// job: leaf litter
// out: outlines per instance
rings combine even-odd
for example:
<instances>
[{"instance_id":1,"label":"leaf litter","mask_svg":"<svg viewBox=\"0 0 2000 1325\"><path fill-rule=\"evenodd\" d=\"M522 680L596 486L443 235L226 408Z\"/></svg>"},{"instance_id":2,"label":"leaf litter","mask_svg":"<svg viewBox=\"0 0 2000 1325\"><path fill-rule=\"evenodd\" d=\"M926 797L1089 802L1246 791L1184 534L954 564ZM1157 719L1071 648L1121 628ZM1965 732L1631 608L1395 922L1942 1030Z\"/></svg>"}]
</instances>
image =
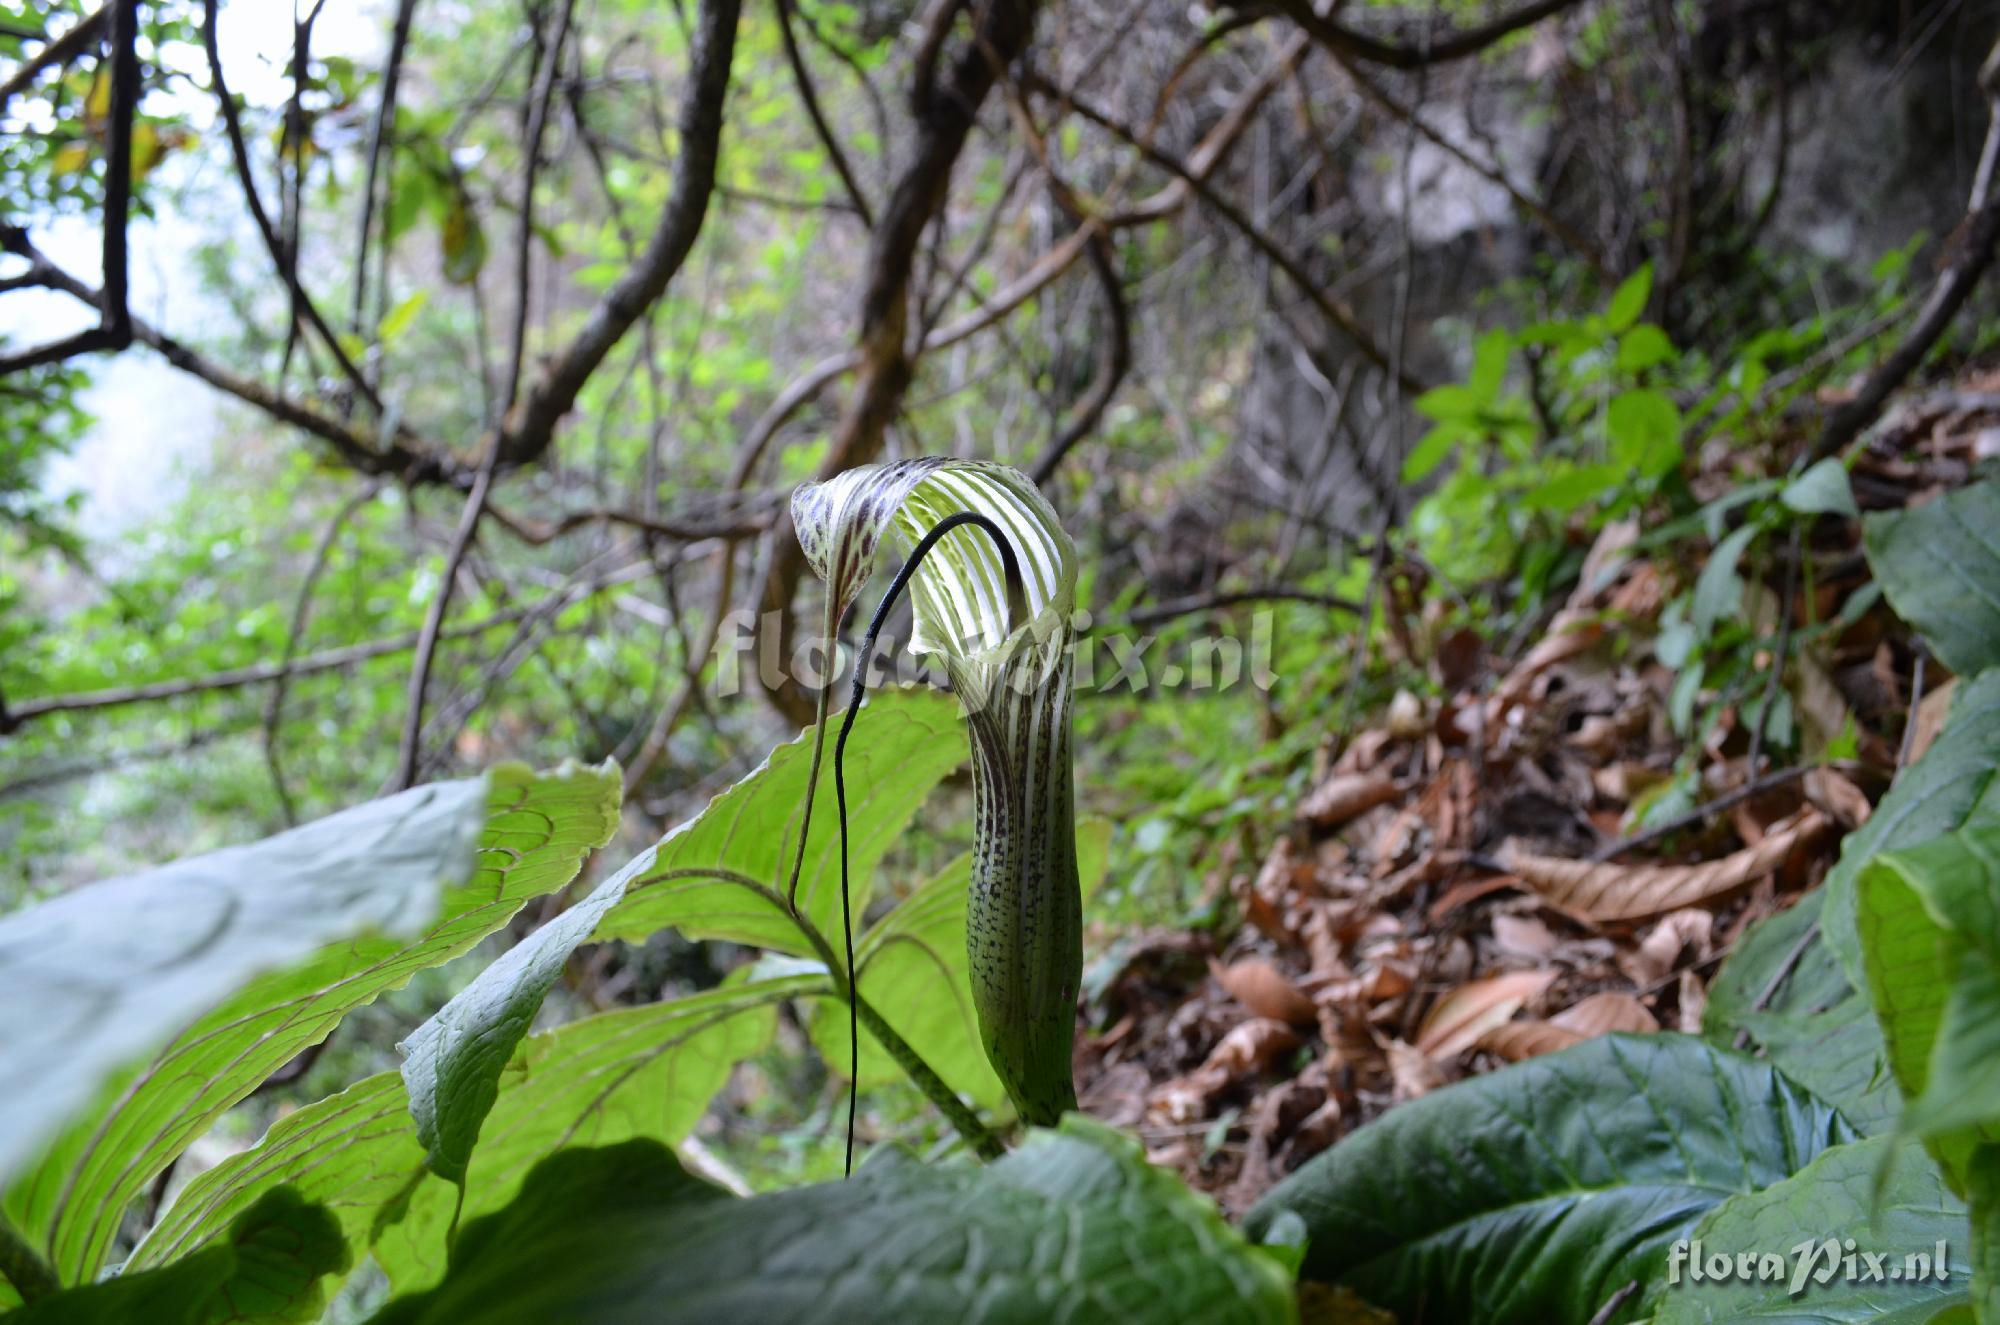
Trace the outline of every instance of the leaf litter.
<instances>
[{"instance_id":1,"label":"leaf litter","mask_svg":"<svg viewBox=\"0 0 2000 1325\"><path fill-rule=\"evenodd\" d=\"M1459 624L1438 623L1393 594L1387 646L1432 685L1406 685L1359 730L1327 734L1319 775L1294 805L1268 817L1255 863L1205 880L1234 917L1222 929L1151 933L1116 943L1089 975L1076 1067L1084 1109L1139 1132L1151 1156L1238 1213L1287 1173L1388 1109L1452 1082L1612 1032L1699 1031L1709 983L1744 931L1815 888L1900 767L1919 757L1942 723L1954 678L1919 646L1873 590L1857 520L1832 513L1800 526L1804 590L1781 604L1780 533L1766 534L1774 555L1741 562L1742 616L1760 639L1740 685L1694 696L1712 721L1676 721L1676 671L1660 657L1672 600L1692 590L1721 528L1665 544L1618 520L1577 541L1585 559L1573 592L1516 651ZM1919 505L1969 478L1984 430L1957 411L1918 403L1894 411L1854 459L1855 493L1865 511ZM1753 479L1744 457L1708 447L1693 490L1709 500ZM1753 739L1768 689L1784 697L1788 739Z\"/></svg>"}]
</instances>

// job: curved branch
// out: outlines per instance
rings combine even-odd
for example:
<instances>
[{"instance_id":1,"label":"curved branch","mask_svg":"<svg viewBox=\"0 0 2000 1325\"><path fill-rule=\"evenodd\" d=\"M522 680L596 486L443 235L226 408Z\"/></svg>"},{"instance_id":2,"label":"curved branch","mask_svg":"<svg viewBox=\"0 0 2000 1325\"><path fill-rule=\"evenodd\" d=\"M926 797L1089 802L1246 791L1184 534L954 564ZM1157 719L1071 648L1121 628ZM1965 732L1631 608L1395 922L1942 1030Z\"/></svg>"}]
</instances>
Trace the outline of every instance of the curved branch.
<instances>
[{"instance_id":1,"label":"curved branch","mask_svg":"<svg viewBox=\"0 0 2000 1325\"><path fill-rule=\"evenodd\" d=\"M52 713L98 710L222 691L325 672L414 649L421 636L414 632L388 639L343 646L294 659L290 664L264 662L193 677L19 701L10 708L9 717L14 728ZM532 613L547 610L550 599L568 599L564 607L602 590L639 579L653 572L651 560L634 563L524 605L499 611L473 622L441 630L440 639L455 640L471 637L501 626L515 624Z\"/></svg>"},{"instance_id":2,"label":"curved branch","mask_svg":"<svg viewBox=\"0 0 2000 1325\"><path fill-rule=\"evenodd\" d=\"M682 97L679 120L681 155L671 192L643 255L606 292L569 344L553 355L549 366L501 425L495 448L503 463L512 467L538 458L548 448L558 422L572 409L586 381L647 308L656 303L684 262L701 230L713 190L741 0L705 0L700 9L690 74Z\"/></svg>"},{"instance_id":3,"label":"curved branch","mask_svg":"<svg viewBox=\"0 0 2000 1325\"><path fill-rule=\"evenodd\" d=\"M1517 10L1475 28L1459 30L1408 32L1393 38L1384 38L1338 24L1320 13L1310 0L1268 0L1260 5L1289 18L1335 55L1400 69L1412 69L1452 62L1480 53L1513 33L1576 6L1581 0L1534 0Z\"/></svg>"},{"instance_id":4,"label":"curved branch","mask_svg":"<svg viewBox=\"0 0 2000 1325\"><path fill-rule=\"evenodd\" d=\"M302 316L328 350L344 376L379 416L384 412L383 403L326 322L302 284L295 259L272 222L259 194L238 109L223 74L217 29L217 0L205 0L202 35L210 70L213 87L245 203L264 245L289 290L295 319Z\"/></svg>"},{"instance_id":5,"label":"curved branch","mask_svg":"<svg viewBox=\"0 0 2000 1325\"><path fill-rule=\"evenodd\" d=\"M803 107L852 203L864 226L871 229L875 226L873 213L841 147L823 113L815 88L799 47L793 27L793 0L777 0L780 31L786 54Z\"/></svg>"}]
</instances>

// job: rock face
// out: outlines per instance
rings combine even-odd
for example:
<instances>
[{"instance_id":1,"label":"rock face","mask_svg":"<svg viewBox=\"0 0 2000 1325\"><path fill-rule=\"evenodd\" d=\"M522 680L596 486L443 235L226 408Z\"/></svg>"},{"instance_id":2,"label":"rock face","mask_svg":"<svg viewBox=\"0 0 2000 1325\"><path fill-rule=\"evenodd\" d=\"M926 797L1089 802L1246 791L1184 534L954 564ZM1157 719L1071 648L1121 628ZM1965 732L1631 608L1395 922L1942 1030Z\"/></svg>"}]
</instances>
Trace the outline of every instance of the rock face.
<instances>
[{"instance_id":1,"label":"rock face","mask_svg":"<svg viewBox=\"0 0 2000 1325\"><path fill-rule=\"evenodd\" d=\"M1559 225L1585 238L1614 278L1651 258L1662 271L1723 262L1745 301L1742 316L1769 316L1768 295L1808 288L1821 303L1841 302L1878 283L1876 262L1923 236L1912 277L1920 282L1937 245L1960 220L1989 114L1976 91L1977 69L2000 29L2000 8L1936 5L1915 27L1896 3L1746 5L1704 0L1694 29L1682 33L1686 97L1670 60L1584 67L1589 39L1538 31L1510 53L1413 77L1368 76L1376 86L1349 120L1296 141L1272 143L1265 173L1278 184L1270 221L1370 329L1408 325L1402 363L1423 382L1462 380L1471 354L1467 328L1490 316L1471 299L1508 281L1531 277L1560 286L1543 264L1567 251L1549 232ZM1380 505L1395 501L1399 460L1424 429L1399 408L1384 373L1307 306L1299 305L1269 333L1240 382L1245 426L1236 441L1237 483L1283 509L1314 512L1337 526L1367 528ZM1690 174L1678 238L1670 202L1683 135L1709 168ZM1318 157L1337 168L1345 193L1281 188ZM1547 208L1554 223L1528 215L1500 180ZM1273 280L1274 300L1295 303L1280 277ZM1694 311L1668 306L1668 330ZM1749 248L1739 237L1762 221ZM1409 255L1406 273L1386 258ZM1404 113L1421 105L1420 129Z\"/></svg>"}]
</instances>

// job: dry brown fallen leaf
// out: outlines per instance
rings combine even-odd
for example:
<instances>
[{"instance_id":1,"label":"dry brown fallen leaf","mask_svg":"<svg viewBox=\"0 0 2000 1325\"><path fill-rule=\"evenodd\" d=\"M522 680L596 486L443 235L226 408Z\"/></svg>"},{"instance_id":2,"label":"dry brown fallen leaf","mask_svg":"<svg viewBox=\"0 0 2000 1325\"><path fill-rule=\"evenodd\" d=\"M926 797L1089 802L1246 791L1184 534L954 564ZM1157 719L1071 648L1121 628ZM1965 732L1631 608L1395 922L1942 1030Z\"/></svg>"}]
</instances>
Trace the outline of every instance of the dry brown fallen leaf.
<instances>
[{"instance_id":1,"label":"dry brown fallen leaf","mask_svg":"<svg viewBox=\"0 0 2000 1325\"><path fill-rule=\"evenodd\" d=\"M1660 1030L1658 1020L1629 993L1608 991L1590 996L1546 1021L1510 1022L1490 1029L1480 1037L1478 1047L1509 1061L1517 1061L1566 1048L1587 1039L1613 1032L1650 1033Z\"/></svg>"},{"instance_id":2,"label":"dry brown fallen leaf","mask_svg":"<svg viewBox=\"0 0 2000 1325\"><path fill-rule=\"evenodd\" d=\"M1336 775L1323 782L1300 803L1296 816L1302 821L1322 829L1334 828L1375 807L1396 799L1400 793L1395 780L1379 771Z\"/></svg>"},{"instance_id":3,"label":"dry brown fallen leaf","mask_svg":"<svg viewBox=\"0 0 2000 1325\"><path fill-rule=\"evenodd\" d=\"M1685 1033L1698 1034L1702 1031L1702 1022L1708 991L1691 968L1681 971L1679 980L1677 1029Z\"/></svg>"},{"instance_id":4,"label":"dry brown fallen leaf","mask_svg":"<svg viewBox=\"0 0 2000 1325\"><path fill-rule=\"evenodd\" d=\"M1487 1030L1510 1021L1525 1003L1544 992L1556 977L1555 971L1522 971L1503 974L1463 985L1435 1003L1420 1024L1415 1047L1435 1059L1447 1059L1473 1046Z\"/></svg>"},{"instance_id":5,"label":"dry brown fallen leaf","mask_svg":"<svg viewBox=\"0 0 2000 1325\"><path fill-rule=\"evenodd\" d=\"M1286 1023L1274 1019L1256 1018L1244 1022L1229 1031L1210 1053L1199 1072L1239 1076L1262 1070L1300 1043L1299 1037Z\"/></svg>"},{"instance_id":6,"label":"dry brown fallen leaf","mask_svg":"<svg viewBox=\"0 0 2000 1325\"><path fill-rule=\"evenodd\" d=\"M1708 956L1713 937L1714 920L1713 913L1697 908L1685 908L1663 916L1632 951L1619 955L1619 968L1640 988L1649 988L1663 981L1680 965L1683 953L1692 947L1696 963Z\"/></svg>"},{"instance_id":7,"label":"dry brown fallen leaf","mask_svg":"<svg viewBox=\"0 0 2000 1325\"><path fill-rule=\"evenodd\" d=\"M1431 1057L1422 1050L1400 1040L1391 1040L1384 1049L1391 1075L1395 1102L1402 1103L1421 1097L1445 1083L1445 1077Z\"/></svg>"},{"instance_id":8,"label":"dry brown fallen leaf","mask_svg":"<svg viewBox=\"0 0 2000 1325\"><path fill-rule=\"evenodd\" d=\"M1311 1026L1316 1019L1317 1010L1313 1001L1303 993L1271 962L1259 957L1248 957L1226 966L1210 958L1209 971L1228 994L1257 1017L1296 1025Z\"/></svg>"},{"instance_id":9,"label":"dry brown fallen leaf","mask_svg":"<svg viewBox=\"0 0 2000 1325\"><path fill-rule=\"evenodd\" d=\"M1865 824L1873 809L1865 793L1849 779L1831 768L1818 768L1807 774L1804 780L1804 793L1814 805L1831 816L1845 829L1851 831Z\"/></svg>"},{"instance_id":10,"label":"dry brown fallen leaf","mask_svg":"<svg viewBox=\"0 0 2000 1325\"><path fill-rule=\"evenodd\" d=\"M1494 950L1498 953L1531 961L1543 961L1555 951L1558 939L1546 924L1531 916L1520 916L1500 913L1492 916L1491 923Z\"/></svg>"},{"instance_id":11,"label":"dry brown fallen leaf","mask_svg":"<svg viewBox=\"0 0 2000 1325\"><path fill-rule=\"evenodd\" d=\"M1795 849L1814 840L1833 825L1831 819L1816 810L1807 810L1787 828L1770 833L1763 841L1717 860L1690 866L1640 866L1532 855L1510 849L1502 854L1502 864L1552 901L1581 911L1597 920L1637 920L1718 898L1777 868Z\"/></svg>"},{"instance_id":12,"label":"dry brown fallen leaf","mask_svg":"<svg viewBox=\"0 0 2000 1325\"><path fill-rule=\"evenodd\" d=\"M1956 677L1925 694L1918 704L1915 713L1910 720L1912 730L1909 736L1907 763L1914 763L1929 749L1944 725L1955 691Z\"/></svg>"}]
</instances>

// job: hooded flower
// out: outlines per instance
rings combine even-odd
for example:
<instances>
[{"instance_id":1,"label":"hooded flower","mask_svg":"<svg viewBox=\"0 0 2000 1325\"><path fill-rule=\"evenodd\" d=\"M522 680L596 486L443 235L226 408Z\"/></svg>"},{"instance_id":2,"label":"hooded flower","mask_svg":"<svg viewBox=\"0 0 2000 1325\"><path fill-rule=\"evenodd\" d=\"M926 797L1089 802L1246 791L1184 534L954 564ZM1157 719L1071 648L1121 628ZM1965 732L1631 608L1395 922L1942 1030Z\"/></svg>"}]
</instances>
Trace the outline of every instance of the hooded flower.
<instances>
[{"instance_id":1,"label":"hooded flower","mask_svg":"<svg viewBox=\"0 0 2000 1325\"><path fill-rule=\"evenodd\" d=\"M885 534L905 553L939 523L962 511L983 515L1005 534L1019 567L1019 585L1010 585L1003 556L987 529L963 524L944 535L911 580L915 625L911 649L938 657L964 709L972 746L976 837L968 911L968 954L974 1003L987 1055L1024 1121L1045 1126L1076 1105L1070 1063L1081 962L1081 905L1075 854L1071 727L1075 558L1073 545L1033 483L1012 468L988 463L928 458L854 468L824 483L803 485L792 497L793 522L809 562L829 586L829 622L836 621L863 588Z\"/></svg>"}]
</instances>

